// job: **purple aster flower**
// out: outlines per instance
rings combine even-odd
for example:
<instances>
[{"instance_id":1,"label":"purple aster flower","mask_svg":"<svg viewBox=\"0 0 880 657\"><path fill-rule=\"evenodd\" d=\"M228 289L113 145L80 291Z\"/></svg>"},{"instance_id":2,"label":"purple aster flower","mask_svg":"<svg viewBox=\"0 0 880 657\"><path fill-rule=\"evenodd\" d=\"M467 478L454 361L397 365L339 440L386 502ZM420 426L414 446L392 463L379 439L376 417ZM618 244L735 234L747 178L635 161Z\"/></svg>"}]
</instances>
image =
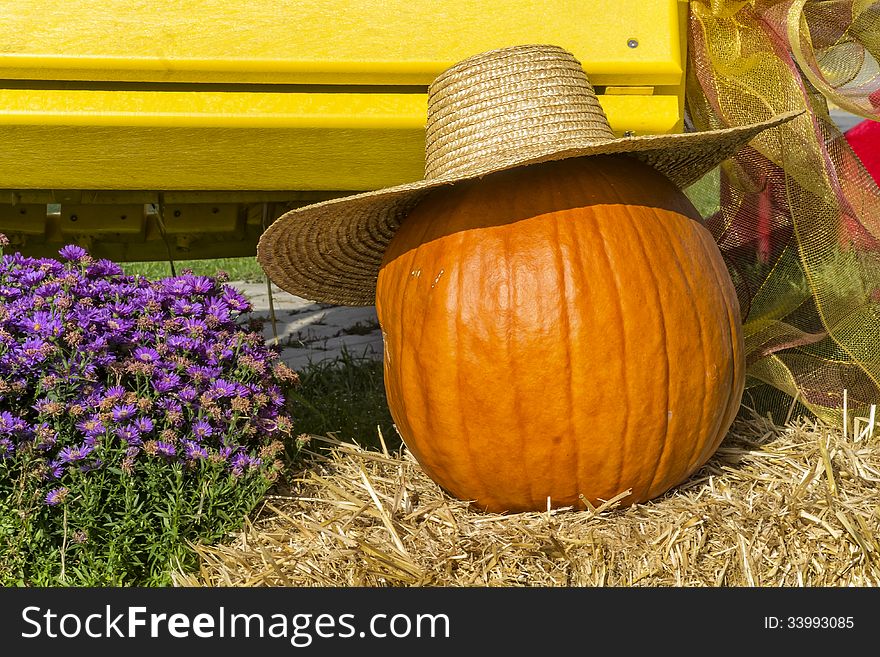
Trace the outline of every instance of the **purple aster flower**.
<instances>
[{"instance_id":1,"label":"purple aster flower","mask_svg":"<svg viewBox=\"0 0 880 657\"><path fill-rule=\"evenodd\" d=\"M191 277L183 276L177 276L179 277L167 278L160 281L164 292L173 296L187 296L192 293L193 289Z\"/></svg>"},{"instance_id":2,"label":"purple aster flower","mask_svg":"<svg viewBox=\"0 0 880 657\"><path fill-rule=\"evenodd\" d=\"M227 381L224 379L217 379L210 388L212 395L218 398L234 396L237 392L238 388L237 384Z\"/></svg>"},{"instance_id":3,"label":"purple aster flower","mask_svg":"<svg viewBox=\"0 0 880 657\"><path fill-rule=\"evenodd\" d=\"M119 338L121 334L125 333L135 326L134 320L117 317L111 317L106 322L106 328Z\"/></svg>"},{"instance_id":4,"label":"purple aster flower","mask_svg":"<svg viewBox=\"0 0 880 657\"><path fill-rule=\"evenodd\" d=\"M174 301L171 306L171 311L176 315L190 316L201 315L204 306L200 303L191 301L185 298L181 298Z\"/></svg>"},{"instance_id":5,"label":"purple aster flower","mask_svg":"<svg viewBox=\"0 0 880 657\"><path fill-rule=\"evenodd\" d=\"M71 311L70 315L80 328L87 329L93 324L102 321L104 312L101 309L78 305Z\"/></svg>"},{"instance_id":6,"label":"purple aster flower","mask_svg":"<svg viewBox=\"0 0 880 657\"><path fill-rule=\"evenodd\" d=\"M171 335L167 337L166 342L168 346L178 350L194 349L198 346L198 342L186 336L178 335Z\"/></svg>"},{"instance_id":7,"label":"purple aster flower","mask_svg":"<svg viewBox=\"0 0 880 657\"><path fill-rule=\"evenodd\" d=\"M15 299L22 295L22 290L18 288L4 285L5 286L0 286L0 297L3 297L9 300Z\"/></svg>"},{"instance_id":8,"label":"purple aster flower","mask_svg":"<svg viewBox=\"0 0 880 657\"><path fill-rule=\"evenodd\" d=\"M221 298L227 305L230 309L242 312L249 312L251 309L251 304L242 293L231 285L223 285L223 294Z\"/></svg>"},{"instance_id":9,"label":"purple aster flower","mask_svg":"<svg viewBox=\"0 0 880 657\"><path fill-rule=\"evenodd\" d=\"M285 403L285 398L279 386L274 385L270 385L267 389L270 399L275 406L281 406Z\"/></svg>"},{"instance_id":10,"label":"purple aster flower","mask_svg":"<svg viewBox=\"0 0 880 657\"><path fill-rule=\"evenodd\" d=\"M47 398L41 398L36 401L32 408L39 414L47 413L52 414L59 413L63 406L59 403Z\"/></svg>"},{"instance_id":11,"label":"purple aster flower","mask_svg":"<svg viewBox=\"0 0 880 657\"><path fill-rule=\"evenodd\" d=\"M139 347L134 352L134 358L142 362L149 363L154 363L160 359L159 353L154 349L147 347Z\"/></svg>"},{"instance_id":12,"label":"purple aster flower","mask_svg":"<svg viewBox=\"0 0 880 657\"><path fill-rule=\"evenodd\" d=\"M188 317L184 317L183 324L183 330L190 338L202 340L208 331L208 328L204 321L200 319Z\"/></svg>"},{"instance_id":13,"label":"purple aster flower","mask_svg":"<svg viewBox=\"0 0 880 657\"><path fill-rule=\"evenodd\" d=\"M58 293L62 288L61 284L55 281L51 281L43 284L36 289L35 293L40 296L46 298L51 297Z\"/></svg>"},{"instance_id":14,"label":"purple aster flower","mask_svg":"<svg viewBox=\"0 0 880 657\"><path fill-rule=\"evenodd\" d=\"M132 332L128 338L127 342L134 343L140 343L152 341L155 337L155 334L149 331L138 330Z\"/></svg>"},{"instance_id":15,"label":"purple aster flower","mask_svg":"<svg viewBox=\"0 0 880 657\"><path fill-rule=\"evenodd\" d=\"M24 432L28 425L24 419L7 411L3 411L0 415L0 434L12 434Z\"/></svg>"},{"instance_id":16,"label":"purple aster flower","mask_svg":"<svg viewBox=\"0 0 880 657\"><path fill-rule=\"evenodd\" d=\"M105 335L99 335L97 336L93 336L90 341L83 345L82 352L97 353L101 352L107 348L109 343L108 337Z\"/></svg>"},{"instance_id":17,"label":"purple aster flower","mask_svg":"<svg viewBox=\"0 0 880 657\"><path fill-rule=\"evenodd\" d=\"M112 401L116 401L120 399L125 396L126 390L123 386L119 385L114 386L110 387L105 391L104 396L108 399Z\"/></svg>"},{"instance_id":18,"label":"purple aster flower","mask_svg":"<svg viewBox=\"0 0 880 657\"><path fill-rule=\"evenodd\" d=\"M151 432L154 428L154 424L151 418L147 417L138 417L134 422L134 426L139 433L146 434Z\"/></svg>"},{"instance_id":19,"label":"purple aster flower","mask_svg":"<svg viewBox=\"0 0 880 657\"><path fill-rule=\"evenodd\" d=\"M198 394L195 388L191 386L185 386L178 391L178 397L183 401L188 403L193 401L197 399Z\"/></svg>"},{"instance_id":20,"label":"purple aster flower","mask_svg":"<svg viewBox=\"0 0 880 657\"><path fill-rule=\"evenodd\" d=\"M63 325L61 320L57 315L52 312L46 311L37 311L30 317L22 320L20 324L25 330L41 336L59 336L63 329Z\"/></svg>"},{"instance_id":21,"label":"purple aster flower","mask_svg":"<svg viewBox=\"0 0 880 657\"><path fill-rule=\"evenodd\" d=\"M97 297L101 297L102 301L114 293L113 284L109 281L100 279L90 281L90 295Z\"/></svg>"},{"instance_id":22,"label":"purple aster flower","mask_svg":"<svg viewBox=\"0 0 880 657\"><path fill-rule=\"evenodd\" d=\"M94 450L94 446L84 445L79 446L64 447L58 454L58 459L60 463L71 463L83 460Z\"/></svg>"},{"instance_id":23,"label":"purple aster flower","mask_svg":"<svg viewBox=\"0 0 880 657\"><path fill-rule=\"evenodd\" d=\"M156 403L157 407L171 413L182 413L183 407L177 400L167 396L159 399Z\"/></svg>"},{"instance_id":24,"label":"purple aster flower","mask_svg":"<svg viewBox=\"0 0 880 657\"><path fill-rule=\"evenodd\" d=\"M220 375L222 372L222 368L216 367L211 367L200 365L192 365L187 368L187 374L197 382L205 381L213 379Z\"/></svg>"},{"instance_id":25,"label":"purple aster flower","mask_svg":"<svg viewBox=\"0 0 880 657\"><path fill-rule=\"evenodd\" d=\"M64 464L58 460L53 460L47 464L49 469L48 474L49 478L59 479L64 473Z\"/></svg>"},{"instance_id":26,"label":"purple aster flower","mask_svg":"<svg viewBox=\"0 0 880 657\"><path fill-rule=\"evenodd\" d=\"M87 267L86 274L89 278L98 278L102 277L122 275L123 271L119 265L107 259L100 259Z\"/></svg>"},{"instance_id":27,"label":"purple aster flower","mask_svg":"<svg viewBox=\"0 0 880 657\"><path fill-rule=\"evenodd\" d=\"M117 296L123 297L107 305L113 316L118 317L127 317L133 314L137 307L135 303L131 299L127 298L131 291L125 290L122 286L118 286L116 291Z\"/></svg>"},{"instance_id":28,"label":"purple aster flower","mask_svg":"<svg viewBox=\"0 0 880 657\"><path fill-rule=\"evenodd\" d=\"M192 292L196 294L206 294L210 292L214 289L214 283L209 276L190 276L190 283L192 288Z\"/></svg>"},{"instance_id":29,"label":"purple aster flower","mask_svg":"<svg viewBox=\"0 0 880 657\"><path fill-rule=\"evenodd\" d=\"M210 423L201 419L193 423L192 428L192 434L199 440L209 437L214 434L214 430Z\"/></svg>"},{"instance_id":30,"label":"purple aster flower","mask_svg":"<svg viewBox=\"0 0 880 657\"><path fill-rule=\"evenodd\" d=\"M130 424L116 429L116 435L125 442L130 445L139 445L143 443L140 437L140 433L134 425Z\"/></svg>"},{"instance_id":31,"label":"purple aster flower","mask_svg":"<svg viewBox=\"0 0 880 657\"><path fill-rule=\"evenodd\" d=\"M4 459L9 458L13 455L15 450L15 446L11 440L7 437L2 437L0 440L0 459Z\"/></svg>"},{"instance_id":32,"label":"purple aster flower","mask_svg":"<svg viewBox=\"0 0 880 657\"><path fill-rule=\"evenodd\" d=\"M171 457L176 454L176 449L174 445L170 443L160 440L155 442L156 453L166 456Z\"/></svg>"},{"instance_id":33,"label":"purple aster flower","mask_svg":"<svg viewBox=\"0 0 880 657\"><path fill-rule=\"evenodd\" d=\"M226 302L218 298L211 298L205 302L205 315L214 317L220 324L230 320L230 307Z\"/></svg>"},{"instance_id":34,"label":"purple aster flower","mask_svg":"<svg viewBox=\"0 0 880 657\"><path fill-rule=\"evenodd\" d=\"M92 438L98 435L103 434L106 429L99 416L97 415L92 415L87 418L76 423L75 426L88 438Z\"/></svg>"},{"instance_id":35,"label":"purple aster flower","mask_svg":"<svg viewBox=\"0 0 880 657\"><path fill-rule=\"evenodd\" d=\"M0 434L11 434L15 429L20 419L15 417L8 411L2 411L0 414Z\"/></svg>"},{"instance_id":36,"label":"purple aster flower","mask_svg":"<svg viewBox=\"0 0 880 657\"><path fill-rule=\"evenodd\" d=\"M208 458L208 453L207 449L195 442L188 440L184 440L183 442L185 449L185 455L188 460L193 461Z\"/></svg>"},{"instance_id":37,"label":"purple aster flower","mask_svg":"<svg viewBox=\"0 0 880 657\"><path fill-rule=\"evenodd\" d=\"M180 376L172 372L169 372L164 374L152 383L154 388L158 393L167 393L175 389L179 386L181 381Z\"/></svg>"},{"instance_id":38,"label":"purple aster flower","mask_svg":"<svg viewBox=\"0 0 880 657\"><path fill-rule=\"evenodd\" d=\"M245 470L251 467L256 467L261 463L260 459L255 459L243 452L240 451L233 455L230 461L231 470L234 475L239 476L243 474Z\"/></svg>"},{"instance_id":39,"label":"purple aster flower","mask_svg":"<svg viewBox=\"0 0 880 657\"><path fill-rule=\"evenodd\" d=\"M65 487L59 487L49 491L45 498L45 504L51 506L55 506L63 502L69 493L69 490Z\"/></svg>"},{"instance_id":40,"label":"purple aster flower","mask_svg":"<svg viewBox=\"0 0 880 657\"><path fill-rule=\"evenodd\" d=\"M87 256L87 251L80 246L69 244L60 249L59 253L64 259L72 261L79 260Z\"/></svg>"},{"instance_id":41,"label":"purple aster flower","mask_svg":"<svg viewBox=\"0 0 880 657\"><path fill-rule=\"evenodd\" d=\"M34 287L46 278L46 272L41 270L30 270L23 273L20 278L21 283L28 287Z\"/></svg>"},{"instance_id":42,"label":"purple aster flower","mask_svg":"<svg viewBox=\"0 0 880 657\"><path fill-rule=\"evenodd\" d=\"M113 420L117 422L123 422L135 415L137 408L132 404L124 404L120 405L116 405L113 407L111 412Z\"/></svg>"},{"instance_id":43,"label":"purple aster flower","mask_svg":"<svg viewBox=\"0 0 880 657\"><path fill-rule=\"evenodd\" d=\"M15 352L22 358L22 364L31 365L43 362L46 358L45 348L47 343L41 337L33 337L25 340Z\"/></svg>"}]
</instances>

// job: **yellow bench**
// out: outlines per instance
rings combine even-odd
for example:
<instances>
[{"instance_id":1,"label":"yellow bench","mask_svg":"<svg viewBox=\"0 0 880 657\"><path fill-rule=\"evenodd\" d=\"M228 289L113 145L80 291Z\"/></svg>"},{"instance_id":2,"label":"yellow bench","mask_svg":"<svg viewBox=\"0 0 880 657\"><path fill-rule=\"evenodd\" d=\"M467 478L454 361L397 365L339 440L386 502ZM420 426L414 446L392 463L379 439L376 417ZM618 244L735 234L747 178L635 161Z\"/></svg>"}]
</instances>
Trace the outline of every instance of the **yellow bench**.
<instances>
[{"instance_id":1,"label":"yellow bench","mask_svg":"<svg viewBox=\"0 0 880 657\"><path fill-rule=\"evenodd\" d=\"M122 260L187 258L251 255L263 226L287 207L338 195L393 185L422 178L427 84L444 68L470 55L493 48L525 43L554 43L569 49L582 61L615 132L660 133L682 130L686 0L596 0L581 2L518 0L441 0L252 0L247 2L158 0L68 0L62 3L16 0L0 7L0 227L25 254L53 255L61 243L76 241L88 246L96 256Z\"/></svg>"}]
</instances>

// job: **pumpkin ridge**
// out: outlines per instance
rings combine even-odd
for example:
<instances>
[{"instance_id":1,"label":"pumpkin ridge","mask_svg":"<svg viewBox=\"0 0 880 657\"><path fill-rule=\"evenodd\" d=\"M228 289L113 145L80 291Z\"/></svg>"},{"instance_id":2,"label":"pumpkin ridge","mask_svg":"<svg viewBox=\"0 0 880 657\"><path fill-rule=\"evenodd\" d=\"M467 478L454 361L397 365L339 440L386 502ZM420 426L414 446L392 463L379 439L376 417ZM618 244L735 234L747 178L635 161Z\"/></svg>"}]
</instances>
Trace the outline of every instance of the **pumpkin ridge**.
<instances>
[{"instance_id":1,"label":"pumpkin ridge","mask_svg":"<svg viewBox=\"0 0 880 657\"><path fill-rule=\"evenodd\" d=\"M686 261L686 257L682 257L682 241L674 236L668 221L662 220L656 222L666 239L667 243L676 257L673 261L687 289L689 298L696 300L699 291L691 278L691 268L682 265ZM711 360L707 348L705 317L703 312L694 312L699 327L697 335L704 368ZM701 412L699 426L706 427L712 415L712 407L705 402L708 391L706 377L698 378L701 386L702 394ZM705 447L705 443L698 440L693 442L693 447L687 461L689 472L693 472L694 459L699 457ZM712 260L711 254L707 252L704 243L698 237L697 241L701 248L701 261L707 262ZM712 436L717 432L717 427L720 417L716 413ZM689 223L688 227L693 234L694 228L693 223ZM713 270L713 276L718 284L717 275ZM683 217L687 215L677 215L671 218ZM691 222L693 218L687 217Z\"/></svg>"},{"instance_id":2,"label":"pumpkin ridge","mask_svg":"<svg viewBox=\"0 0 880 657\"><path fill-rule=\"evenodd\" d=\"M572 349L572 324L570 314L572 310L569 303L569 288L575 295L578 289L572 285L570 267L565 265L573 262L580 271L579 253L569 254L567 263L562 249L557 247L554 251L557 268L562 274L562 285L556 287L562 298L555 304L561 309L559 321L564 338L565 354L565 362L570 363L570 371L565 389L565 397L570 423L568 440L573 444L573 460L574 476L568 480L576 482L580 489L580 453L578 437L580 433L577 421L579 414L575 412L574 388L574 376L578 369L573 361L575 350ZM572 239L568 240L574 245L577 241L576 231L572 230L573 221L566 221L569 213L564 211L553 215L551 220L554 244L562 244L560 237L560 224L564 222L564 229ZM556 477L552 477L552 490L557 490Z\"/></svg>"},{"instance_id":3,"label":"pumpkin ridge","mask_svg":"<svg viewBox=\"0 0 880 657\"><path fill-rule=\"evenodd\" d=\"M727 431L739 406L737 395L737 379L739 375L738 354L742 350L737 346L738 322L738 314L729 299L737 297L732 287L726 267L722 270L723 261L717 251L717 245L708 230L698 222L689 223L690 230L700 247L703 262L708 266L703 268L709 272L721 297L723 308L727 318L722 333L731 351L727 364L731 378L729 385L723 386L727 389L726 402L717 405L725 410L721 413L716 413L710 429L706 434L700 449L688 463L689 476L705 463L716 450ZM704 320L703 313L697 313L702 326ZM705 363L709 362L709 358L704 358ZM701 338L706 331L701 331Z\"/></svg>"},{"instance_id":4,"label":"pumpkin ridge","mask_svg":"<svg viewBox=\"0 0 880 657\"><path fill-rule=\"evenodd\" d=\"M480 488L484 487L483 480L475 465L477 455L471 442L467 424L468 419L464 413L456 413L458 419L459 435L468 437L463 441L468 456L466 460L471 479L479 482ZM449 366L455 368L455 385L450 392L455 395L455 408L461 408L464 388L462 378L463 372L460 364L456 358L449 358ZM461 313L455 313L454 319L455 327L449 339L450 351L455 354L460 353L460 348L462 329ZM451 280L447 280L448 294L455 290L456 305L462 297L463 278L458 267L449 273L450 278L455 277L455 286ZM461 254L461 246L464 241L464 234L459 232L458 237L457 251ZM450 301L447 296L443 301L447 305ZM474 497L482 497L481 492ZM454 483L458 487L458 482Z\"/></svg>"},{"instance_id":5,"label":"pumpkin ridge","mask_svg":"<svg viewBox=\"0 0 880 657\"><path fill-rule=\"evenodd\" d=\"M519 365L519 360L515 358L516 352L512 343L514 337L522 328L519 324L518 320L520 316L517 303L517 287L515 279L511 271L511 236L519 236L519 230L511 229L509 224L502 227L500 243L502 250L501 262L505 263L505 267L499 268L504 274L508 298L505 313L505 325L511 328L505 331L504 354L505 362ZM523 417L524 401L520 393L518 382L523 373L520 366L509 372L513 406L515 417ZM521 459L520 465L523 469L530 502L534 504L536 498L535 493L535 480L531 473L529 459ZM527 436L525 432L519 432L520 443L519 448L520 455L529 453L529 439L534 440L534 436Z\"/></svg>"},{"instance_id":6,"label":"pumpkin ridge","mask_svg":"<svg viewBox=\"0 0 880 657\"><path fill-rule=\"evenodd\" d=\"M466 458L457 460L466 467L467 473L457 473L453 470L446 470L448 483L458 488L462 477L474 483L470 497L476 500L486 500L487 489L481 465L480 450L474 446L472 438L481 434L483 427L478 426L476 432L472 430L473 424L477 419L465 413L453 413L457 419L459 438L452 447L452 452L461 451L466 454ZM481 231L480 226L473 226L466 224L457 226L457 230L445 234L440 238L444 246L443 254L451 253L456 262L456 266L450 266L443 287L438 288L438 294L442 294L444 308L450 304L450 295L455 294L455 307L460 307L463 299L467 298L465 291L466 277L462 275L462 254L467 252L467 257L482 260L471 251L475 247L465 244L474 241L469 231ZM464 396L467 389L464 377L466 373L458 359L453 358L448 365L455 369L449 378L455 381L455 386L449 386L450 390L441 392L454 396L455 402L454 408L461 408L467 401ZM462 335L467 335L468 327L463 324L462 313L453 313L454 326L444 346L452 353L460 353L459 347ZM460 203L472 203L473 188L464 188L465 194L461 202L456 204L456 214L461 206ZM440 259L436 252L432 254L434 263ZM458 224L458 214L452 218ZM430 272L428 277L433 279L434 273ZM454 463L456 459L448 459ZM455 281L450 280L454 275Z\"/></svg>"},{"instance_id":7,"label":"pumpkin ridge","mask_svg":"<svg viewBox=\"0 0 880 657\"><path fill-rule=\"evenodd\" d=\"M614 293L610 296L614 299L616 312L615 317L617 326L621 335L625 335L626 315L623 305L621 291L627 288L620 281L619 272L609 251L609 242L602 229L601 217L595 212L589 212L595 234L601 246L598 250L602 255L606 264L605 271L609 273L614 286ZM630 422L630 395L622 394L623 406L621 416L622 420L621 437L617 442L618 450L618 461L615 469L616 477L614 487L615 494L620 492L621 483L628 459ZM626 339L621 339L619 344L620 352L621 389L628 389L628 373L626 365L627 353ZM619 230L624 229L622 224L615 227ZM631 494L635 495L635 490Z\"/></svg>"},{"instance_id":8,"label":"pumpkin ridge","mask_svg":"<svg viewBox=\"0 0 880 657\"><path fill-rule=\"evenodd\" d=\"M387 369L398 372L390 377L386 371L386 379L393 385L394 395L393 404L390 404L395 422L403 425L404 430L399 432L404 438L411 433L409 425L411 402L404 393L404 389L407 384L402 380L404 363L403 352L407 346L402 342L403 328L406 321L406 313L402 311L392 315L397 319L392 338L395 342L394 349L388 349L392 345L387 345L385 350L388 355L386 357ZM396 277L391 279L392 288L391 296L395 304L403 297L407 279L403 277ZM415 249L397 256L395 259L398 263L405 258L409 269L413 267L415 260ZM383 311L380 315L380 324L387 319ZM390 393L391 391L386 383L386 391ZM401 341L401 346L396 345L397 341ZM397 361L393 362L394 355L396 355Z\"/></svg>"},{"instance_id":9,"label":"pumpkin ridge","mask_svg":"<svg viewBox=\"0 0 880 657\"><path fill-rule=\"evenodd\" d=\"M652 282L651 288L658 311L657 316L660 321L659 328L661 335L660 343L663 347L665 358L663 370L664 385L657 389L665 390L665 410L663 422L663 438L659 441L660 447L654 466L650 470L650 480L644 491L639 497L645 499L651 497L658 478L661 474L660 467L666 466L662 471L662 477L668 477L668 469L667 456L670 445L669 426L669 410L672 382L670 374L671 366L669 360L669 330L665 310L660 294L659 276L655 269L655 264L648 251L642 225L645 218L640 216L643 212L640 206L623 205L621 209L625 212L628 219L628 224L633 227L634 241L638 247L646 264L645 269L649 275Z\"/></svg>"},{"instance_id":10,"label":"pumpkin ridge","mask_svg":"<svg viewBox=\"0 0 880 657\"><path fill-rule=\"evenodd\" d=\"M727 413L718 413L716 408L710 431L706 431L705 438L694 453L688 463L688 476L699 468L717 448L717 437L719 432L724 430L723 424ZM702 247L702 259L712 274L716 290L724 289L716 267L716 260L710 249L715 247L714 242L711 246L698 237L698 241ZM724 310L728 317L728 321L721 332L721 337L731 349L733 345L732 334L730 330L730 314L728 301L724 300L723 304ZM701 327L700 336L704 354L704 365L710 362L705 354L706 343L705 339L706 332L703 313L697 313ZM713 417L710 409L703 403L703 418L701 418L701 426L707 426L705 422L708 413L709 418ZM730 391L728 391L724 406L725 410L729 407ZM699 225L691 225L691 230L700 235ZM705 391L708 383L708 378L702 378L701 383ZM720 385L722 381L717 381L714 386ZM730 363L724 363L726 368Z\"/></svg>"},{"instance_id":11,"label":"pumpkin ridge","mask_svg":"<svg viewBox=\"0 0 880 657\"><path fill-rule=\"evenodd\" d=\"M461 433L467 454L467 466L470 472L471 480L477 483L478 489L472 497L476 499L485 499L486 487L482 474L476 464L480 462L480 454L476 452L470 438L472 434L468 431L467 420L464 413L458 413ZM454 361L456 386L455 392L456 398L456 408L462 408L464 391L463 379L464 371L458 359L450 359ZM461 305L460 300L466 298L464 291L465 278L462 274L462 267L455 267L456 291L457 306ZM463 326L462 314L457 312L454 319L455 325L455 349L452 353L459 353L459 343L460 337L468 328ZM459 231L456 251L460 254L467 235L466 231ZM474 254L469 254L472 258Z\"/></svg>"},{"instance_id":12,"label":"pumpkin ridge","mask_svg":"<svg viewBox=\"0 0 880 657\"><path fill-rule=\"evenodd\" d=\"M410 368L414 371L415 377L418 382L416 390L425 391L430 390L430 373L423 360L422 354L427 352L423 347L424 343L426 322L420 317L418 338L407 346L413 353L412 357L407 358L404 354L401 367L408 363ZM431 411L431 395L423 393L417 396L417 400L421 407L420 411L425 431L430 434L434 433L435 428ZM412 257L407 268L411 271L418 271L420 258L424 248L424 239L432 222L426 222L425 230L419 239L419 246L411 250ZM399 299L406 299L406 283L403 284ZM420 276L416 276L415 288L419 288ZM411 313L415 311L414 304L409 304ZM408 320L407 313L400 312L403 318ZM400 335L404 334L405 329L402 325ZM419 294L420 298L424 299L424 295ZM423 308L423 312L427 312L427 308ZM404 281L408 281L405 274ZM432 451L436 450L435 446Z\"/></svg>"},{"instance_id":13,"label":"pumpkin ridge","mask_svg":"<svg viewBox=\"0 0 880 657\"><path fill-rule=\"evenodd\" d=\"M741 405L743 385L738 381L743 377L742 356L743 350L740 312L736 292L730 279L730 275L725 264L723 270L719 268L723 263L722 259L710 258L713 273L720 288L727 288L729 293L725 298L725 306L728 317L729 336L732 350L731 361L731 380L728 394L727 411L723 414L720 426L714 439L705 445L701 465L706 462L717 449L730 427ZM717 244L708 229L701 226L696 231L706 249L717 249ZM730 300L736 300L737 306Z\"/></svg>"},{"instance_id":14,"label":"pumpkin ridge","mask_svg":"<svg viewBox=\"0 0 880 657\"><path fill-rule=\"evenodd\" d=\"M406 288L411 279L411 272L416 271L416 265L427 234L430 229L432 221L423 221L419 224L410 223L400 227L402 241L395 242L392 247L399 244L400 248L386 251L383 268L388 267L386 271L401 271L406 273L402 275L389 277L392 287L390 295L377 296L378 310L384 311L384 305L380 302L390 296L392 303L400 309L393 314L397 321L393 338L401 343L393 348L399 360L390 366L398 373L386 378L396 383L394 401L390 406L395 423L404 425L405 431L399 431L406 444L405 438L413 433L409 418L412 418L412 406L415 401L422 404L423 417L428 417L427 408L428 399L423 395L414 400L411 394L404 393L406 388L413 388L409 380L413 368L419 384L418 390L424 390L425 380L425 369L420 361L418 348L403 338L409 318L409 312L414 311L410 304L404 304L400 301L406 296ZM418 457L423 452L424 446L406 445ZM384 312L379 312L380 325L388 321ZM383 289L389 279L387 275L383 277ZM412 351L412 358L407 357L406 351ZM420 343L424 331L419 336Z\"/></svg>"}]
</instances>

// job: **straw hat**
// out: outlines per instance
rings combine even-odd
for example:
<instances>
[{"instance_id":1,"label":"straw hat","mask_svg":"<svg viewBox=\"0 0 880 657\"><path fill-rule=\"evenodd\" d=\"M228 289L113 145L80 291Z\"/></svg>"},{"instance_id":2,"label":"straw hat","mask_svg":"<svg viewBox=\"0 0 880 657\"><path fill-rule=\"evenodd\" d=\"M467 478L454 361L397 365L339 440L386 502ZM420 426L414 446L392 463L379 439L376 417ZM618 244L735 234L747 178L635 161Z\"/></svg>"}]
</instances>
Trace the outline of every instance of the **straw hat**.
<instances>
[{"instance_id":1,"label":"straw hat","mask_svg":"<svg viewBox=\"0 0 880 657\"><path fill-rule=\"evenodd\" d=\"M681 188L693 183L761 131L794 118L796 111L756 124L694 133L615 137L580 62L568 51L553 45L525 45L485 52L462 61L440 74L429 87L426 132L426 163L424 180L300 207L280 216L263 234L257 248L258 261L273 282L286 291L306 299L344 305L374 305L376 280L385 249L408 212L432 189L507 169L567 158L616 153L628 154L653 166Z\"/></svg>"}]
</instances>

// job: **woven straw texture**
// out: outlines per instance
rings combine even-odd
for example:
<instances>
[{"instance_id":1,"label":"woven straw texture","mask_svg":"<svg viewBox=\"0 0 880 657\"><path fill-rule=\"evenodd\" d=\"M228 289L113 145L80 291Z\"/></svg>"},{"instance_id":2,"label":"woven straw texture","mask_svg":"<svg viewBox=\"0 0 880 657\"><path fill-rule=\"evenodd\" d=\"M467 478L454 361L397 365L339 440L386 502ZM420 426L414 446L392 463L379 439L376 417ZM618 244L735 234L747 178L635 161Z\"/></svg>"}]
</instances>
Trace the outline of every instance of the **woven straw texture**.
<instances>
[{"instance_id":1,"label":"woven straw texture","mask_svg":"<svg viewBox=\"0 0 880 657\"><path fill-rule=\"evenodd\" d=\"M747 124L693 133L615 138L581 64L567 50L551 45L524 45L481 53L456 64L440 75L429 88L426 129L426 171L424 180L295 209L276 220L262 236L257 249L258 260L274 283L288 292L311 300L348 305L372 305L375 301L375 284L384 251L406 215L429 190L507 169L567 158L624 153L650 164L682 188L696 181L764 130L765 140L777 140L770 128L791 120L798 112L769 114Z\"/></svg>"}]
</instances>

